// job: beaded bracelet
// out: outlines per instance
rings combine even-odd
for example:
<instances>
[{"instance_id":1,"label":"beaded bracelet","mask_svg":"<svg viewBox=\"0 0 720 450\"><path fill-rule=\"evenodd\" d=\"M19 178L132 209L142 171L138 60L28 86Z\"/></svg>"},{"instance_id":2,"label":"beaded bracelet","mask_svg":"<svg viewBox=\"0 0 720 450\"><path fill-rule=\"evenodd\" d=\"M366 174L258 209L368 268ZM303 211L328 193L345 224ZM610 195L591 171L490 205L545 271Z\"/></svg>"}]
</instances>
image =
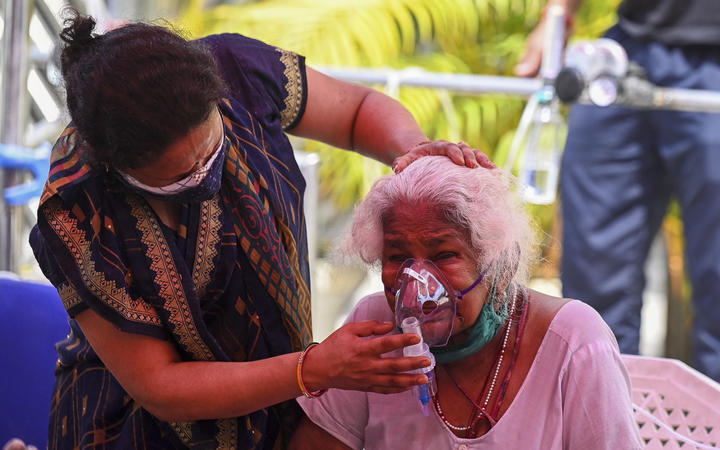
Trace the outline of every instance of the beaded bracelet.
<instances>
[{"instance_id":1,"label":"beaded bracelet","mask_svg":"<svg viewBox=\"0 0 720 450\"><path fill-rule=\"evenodd\" d=\"M327 391L327 389L324 389L312 392L312 391L307 390L303 382L303 363L306 356L312 348L320 344L316 342L312 342L302 351L298 359L297 368L297 380L301 391L306 398L315 398L319 397Z\"/></svg>"}]
</instances>

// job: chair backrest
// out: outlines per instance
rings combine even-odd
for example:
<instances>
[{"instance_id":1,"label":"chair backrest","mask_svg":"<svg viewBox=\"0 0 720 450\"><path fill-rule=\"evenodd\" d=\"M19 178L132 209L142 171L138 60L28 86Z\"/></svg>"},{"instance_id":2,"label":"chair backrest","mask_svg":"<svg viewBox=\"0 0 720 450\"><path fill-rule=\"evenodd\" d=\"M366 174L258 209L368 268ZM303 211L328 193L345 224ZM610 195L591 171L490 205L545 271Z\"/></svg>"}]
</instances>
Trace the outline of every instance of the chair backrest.
<instances>
[{"instance_id":1,"label":"chair backrest","mask_svg":"<svg viewBox=\"0 0 720 450\"><path fill-rule=\"evenodd\" d=\"M58 356L53 345L65 338L69 330L66 312L55 288L50 285L30 282L9 278L0 274L0 359L2 366L0 373L0 445L15 437L40 448L46 448L51 397L54 384L54 370Z\"/></svg>"},{"instance_id":2,"label":"chair backrest","mask_svg":"<svg viewBox=\"0 0 720 450\"><path fill-rule=\"evenodd\" d=\"M682 362L674 359L621 355L629 372L632 384L632 397L635 408L635 417L638 424L641 437L645 443L647 449L687 449L720 447L720 385Z\"/></svg>"}]
</instances>

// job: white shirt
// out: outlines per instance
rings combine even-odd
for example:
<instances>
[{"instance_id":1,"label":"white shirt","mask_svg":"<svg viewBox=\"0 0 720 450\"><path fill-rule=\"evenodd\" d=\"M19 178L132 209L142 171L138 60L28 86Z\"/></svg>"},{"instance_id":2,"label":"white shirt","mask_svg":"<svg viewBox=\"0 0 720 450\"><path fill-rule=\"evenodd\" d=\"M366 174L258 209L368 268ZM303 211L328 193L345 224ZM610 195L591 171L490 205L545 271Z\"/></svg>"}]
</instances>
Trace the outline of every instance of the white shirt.
<instances>
[{"instance_id":1,"label":"white shirt","mask_svg":"<svg viewBox=\"0 0 720 450\"><path fill-rule=\"evenodd\" d=\"M552 321L523 384L505 413L489 432L475 439L458 438L446 427L433 407L428 418L421 413L415 390L389 395L332 389L318 399L298 398L298 402L312 421L353 449L503 449L544 450L557 449L584 450L601 449L614 450L643 448L632 413L630 380L620 357L616 341L611 331L594 309L579 301L571 301L563 306ZM382 292L362 298L346 322L369 320L393 321L393 317ZM399 352L387 356L401 356Z\"/></svg>"}]
</instances>

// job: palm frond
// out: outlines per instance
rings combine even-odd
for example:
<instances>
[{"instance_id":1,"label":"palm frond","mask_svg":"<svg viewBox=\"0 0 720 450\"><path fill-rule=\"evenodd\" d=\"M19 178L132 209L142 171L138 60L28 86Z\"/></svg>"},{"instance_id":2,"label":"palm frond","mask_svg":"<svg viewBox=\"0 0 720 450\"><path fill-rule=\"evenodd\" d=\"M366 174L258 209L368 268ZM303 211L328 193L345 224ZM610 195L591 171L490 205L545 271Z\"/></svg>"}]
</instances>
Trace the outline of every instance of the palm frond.
<instances>
[{"instance_id":1,"label":"palm frond","mask_svg":"<svg viewBox=\"0 0 720 450\"><path fill-rule=\"evenodd\" d=\"M546 0L269 0L239 5L222 5L206 8L204 0L190 0L187 12L176 22L195 37L220 32L238 32L305 55L309 65L385 67L399 68L413 66L439 72L497 74L509 75L524 51L527 36L540 17ZM502 161L524 105L520 99L494 95L472 96L428 89L404 87L399 91L399 100L413 113L430 138L461 139L483 150L496 160ZM338 205L349 206L358 200L376 177L386 169L351 152L337 152L316 142L307 142L307 148L322 155L319 173L321 189L333 198ZM578 38L593 38L615 21L614 11L619 1L586 0L576 19L575 34Z\"/></svg>"}]
</instances>

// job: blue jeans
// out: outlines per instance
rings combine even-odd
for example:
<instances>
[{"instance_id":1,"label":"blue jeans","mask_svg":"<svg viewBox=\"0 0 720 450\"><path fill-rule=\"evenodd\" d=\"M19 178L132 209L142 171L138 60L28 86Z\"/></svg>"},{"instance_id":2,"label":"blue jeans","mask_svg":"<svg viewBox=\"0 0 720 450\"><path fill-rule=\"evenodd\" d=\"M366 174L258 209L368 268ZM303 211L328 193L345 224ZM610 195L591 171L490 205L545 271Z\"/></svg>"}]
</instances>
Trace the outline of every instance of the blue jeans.
<instances>
[{"instance_id":1,"label":"blue jeans","mask_svg":"<svg viewBox=\"0 0 720 450\"><path fill-rule=\"evenodd\" d=\"M567 143L562 159L561 197L563 213L563 248L562 281L565 296L584 300L598 310L615 333L622 353L637 353L644 278L643 267L651 243L663 219L671 195L675 195L682 207L686 244L686 262L693 288L694 320L694 367L720 382L720 114L587 106L578 104L571 110ZM649 80L660 86L720 91L720 47L669 47L656 43L633 40L616 25L606 35L622 44L631 59L646 69Z\"/></svg>"}]
</instances>

